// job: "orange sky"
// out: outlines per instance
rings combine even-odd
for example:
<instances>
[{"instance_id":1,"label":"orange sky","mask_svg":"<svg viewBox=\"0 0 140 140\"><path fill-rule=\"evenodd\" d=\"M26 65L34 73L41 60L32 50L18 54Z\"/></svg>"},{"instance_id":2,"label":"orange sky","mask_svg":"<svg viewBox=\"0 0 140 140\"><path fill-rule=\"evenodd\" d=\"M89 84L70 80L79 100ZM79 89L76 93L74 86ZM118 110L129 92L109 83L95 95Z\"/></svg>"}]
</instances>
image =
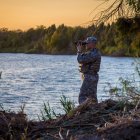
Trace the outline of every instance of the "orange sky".
<instances>
[{"instance_id":1,"label":"orange sky","mask_svg":"<svg viewBox=\"0 0 140 140\"><path fill-rule=\"evenodd\" d=\"M103 2L104 1L98 0L0 0L0 28L5 27L11 29L21 29L25 30L31 27L35 27L38 25L43 25L48 27L50 25L54 24L59 25L63 23L66 25L72 26L85 25L83 24L93 19L95 12L91 14L90 14L94 8L98 6L99 4ZM96 10L96 14L99 10L99 8L97 12Z\"/></svg>"}]
</instances>

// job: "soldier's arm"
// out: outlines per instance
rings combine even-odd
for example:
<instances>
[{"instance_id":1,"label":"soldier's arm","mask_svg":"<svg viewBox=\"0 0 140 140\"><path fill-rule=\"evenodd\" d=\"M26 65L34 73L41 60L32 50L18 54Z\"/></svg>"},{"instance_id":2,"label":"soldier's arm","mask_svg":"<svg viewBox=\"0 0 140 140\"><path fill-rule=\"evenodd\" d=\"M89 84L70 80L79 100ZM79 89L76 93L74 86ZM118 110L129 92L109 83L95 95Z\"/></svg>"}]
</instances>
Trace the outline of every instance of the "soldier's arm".
<instances>
[{"instance_id":1,"label":"soldier's arm","mask_svg":"<svg viewBox=\"0 0 140 140\"><path fill-rule=\"evenodd\" d=\"M96 60L98 56L98 54L93 52L88 52L90 53L78 53L77 60L80 64L82 64L96 61Z\"/></svg>"}]
</instances>

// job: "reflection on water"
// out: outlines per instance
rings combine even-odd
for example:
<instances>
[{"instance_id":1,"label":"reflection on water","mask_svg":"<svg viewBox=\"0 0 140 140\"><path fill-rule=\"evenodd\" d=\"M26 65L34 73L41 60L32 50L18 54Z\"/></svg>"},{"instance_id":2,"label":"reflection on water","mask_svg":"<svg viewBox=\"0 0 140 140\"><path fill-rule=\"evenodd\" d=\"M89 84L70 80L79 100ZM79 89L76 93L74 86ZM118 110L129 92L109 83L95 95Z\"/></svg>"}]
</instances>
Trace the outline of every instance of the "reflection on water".
<instances>
[{"instance_id":1,"label":"reflection on water","mask_svg":"<svg viewBox=\"0 0 140 140\"><path fill-rule=\"evenodd\" d=\"M21 105L26 104L25 112L28 113L30 118L36 118L39 113L43 103L49 101L51 106L59 112L61 112L60 108L60 104L59 100L61 95L63 94L72 99L77 104L78 104L77 100L81 83L80 75L78 71L78 64L75 56L55 55L57 56L50 55L46 55L24 54L0 54L0 71L2 71L2 79L0 79L0 101L6 108L17 111ZM133 58L126 58L106 57L102 57L101 69L99 75L100 77L98 87L98 99L103 100L108 97L104 91L104 88L108 82L115 84L118 82L119 77L130 77L134 72L134 66L132 66Z\"/></svg>"}]
</instances>

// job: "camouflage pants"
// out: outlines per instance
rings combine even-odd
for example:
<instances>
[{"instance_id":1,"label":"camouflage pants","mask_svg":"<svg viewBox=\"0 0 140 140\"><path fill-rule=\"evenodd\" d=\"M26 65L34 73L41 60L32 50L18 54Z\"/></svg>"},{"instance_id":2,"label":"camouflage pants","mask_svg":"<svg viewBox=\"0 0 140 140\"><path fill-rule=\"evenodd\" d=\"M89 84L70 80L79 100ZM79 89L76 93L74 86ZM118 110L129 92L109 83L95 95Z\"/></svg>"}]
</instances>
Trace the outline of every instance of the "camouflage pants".
<instances>
[{"instance_id":1,"label":"camouflage pants","mask_svg":"<svg viewBox=\"0 0 140 140\"><path fill-rule=\"evenodd\" d=\"M82 85L80 89L79 100L79 104L83 103L87 98L92 98L96 100L97 102L97 85L99 77L98 74L94 75L89 75L85 74L84 77Z\"/></svg>"}]
</instances>

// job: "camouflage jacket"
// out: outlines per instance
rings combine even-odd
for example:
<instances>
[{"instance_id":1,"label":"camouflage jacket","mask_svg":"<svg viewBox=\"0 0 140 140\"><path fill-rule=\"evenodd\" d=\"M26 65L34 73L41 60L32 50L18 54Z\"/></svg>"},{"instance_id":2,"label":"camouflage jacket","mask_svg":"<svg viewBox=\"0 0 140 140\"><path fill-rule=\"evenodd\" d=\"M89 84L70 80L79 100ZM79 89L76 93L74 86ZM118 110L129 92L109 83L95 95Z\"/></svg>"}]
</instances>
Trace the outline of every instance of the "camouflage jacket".
<instances>
[{"instance_id":1,"label":"camouflage jacket","mask_svg":"<svg viewBox=\"0 0 140 140\"><path fill-rule=\"evenodd\" d=\"M78 53L77 60L80 65L79 66L79 71L84 74L97 74L99 72L101 60L101 56L100 51L96 48L95 48L90 51L83 53Z\"/></svg>"}]
</instances>

